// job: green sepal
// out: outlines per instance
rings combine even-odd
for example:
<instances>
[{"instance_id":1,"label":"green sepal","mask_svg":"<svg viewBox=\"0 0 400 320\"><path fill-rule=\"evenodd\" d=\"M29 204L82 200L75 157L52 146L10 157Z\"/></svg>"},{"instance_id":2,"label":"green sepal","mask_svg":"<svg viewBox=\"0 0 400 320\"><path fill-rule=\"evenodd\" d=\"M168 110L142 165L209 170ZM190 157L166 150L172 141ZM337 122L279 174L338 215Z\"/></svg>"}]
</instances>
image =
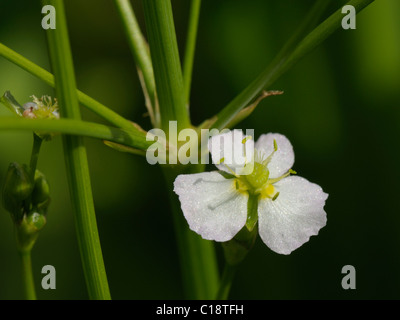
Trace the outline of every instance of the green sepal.
<instances>
[{"instance_id":1,"label":"green sepal","mask_svg":"<svg viewBox=\"0 0 400 320\"><path fill-rule=\"evenodd\" d=\"M17 115L22 117L23 115L24 109L16 100L9 91L6 91L2 97L0 98L0 102L4 105L11 111Z\"/></svg>"},{"instance_id":2,"label":"green sepal","mask_svg":"<svg viewBox=\"0 0 400 320\"><path fill-rule=\"evenodd\" d=\"M236 265L241 262L245 258L247 254L252 248L255 242L256 237L258 233L257 228L253 228L251 232L250 232L245 225L234 238L229 241L221 243L224 250L224 255L227 263L232 266Z\"/></svg>"}]
</instances>

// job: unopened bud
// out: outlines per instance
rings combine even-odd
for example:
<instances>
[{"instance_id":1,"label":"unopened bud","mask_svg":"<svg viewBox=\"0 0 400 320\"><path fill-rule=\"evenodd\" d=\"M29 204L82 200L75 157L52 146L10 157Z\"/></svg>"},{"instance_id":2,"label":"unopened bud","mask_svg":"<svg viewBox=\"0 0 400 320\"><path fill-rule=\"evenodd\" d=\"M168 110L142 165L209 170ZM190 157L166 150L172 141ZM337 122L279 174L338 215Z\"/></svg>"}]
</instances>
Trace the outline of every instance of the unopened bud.
<instances>
[{"instance_id":1,"label":"unopened bud","mask_svg":"<svg viewBox=\"0 0 400 320\"><path fill-rule=\"evenodd\" d=\"M26 219L26 223L29 228L30 233L34 233L39 231L45 226L46 222L46 218L44 214L39 212L34 211L34 212L31 213L27 215Z\"/></svg>"},{"instance_id":2,"label":"unopened bud","mask_svg":"<svg viewBox=\"0 0 400 320\"><path fill-rule=\"evenodd\" d=\"M26 251L30 251L34 245L37 239L40 230L45 226L46 222L46 218L44 214L39 211L33 211L25 216L22 221L17 227L17 244L19 251L23 252Z\"/></svg>"},{"instance_id":3,"label":"unopened bud","mask_svg":"<svg viewBox=\"0 0 400 320\"><path fill-rule=\"evenodd\" d=\"M33 184L30 176L29 171L25 165L21 165L15 162L10 164L8 171L6 175L5 183L3 189L3 204L4 208L12 214L14 221L18 222L22 219L23 211L22 209L23 205L23 201L27 199L31 194L33 190Z\"/></svg>"},{"instance_id":4,"label":"unopened bud","mask_svg":"<svg viewBox=\"0 0 400 320\"><path fill-rule=\"evenodd\" d=\"M38 170L36 170L35 174L34 189L33 187L32 198L32 205L37 208L40 209L46 210L48 206L50 201L49 190L49 185L46 178L44 174Z\"/></svg>"}]
</instances>

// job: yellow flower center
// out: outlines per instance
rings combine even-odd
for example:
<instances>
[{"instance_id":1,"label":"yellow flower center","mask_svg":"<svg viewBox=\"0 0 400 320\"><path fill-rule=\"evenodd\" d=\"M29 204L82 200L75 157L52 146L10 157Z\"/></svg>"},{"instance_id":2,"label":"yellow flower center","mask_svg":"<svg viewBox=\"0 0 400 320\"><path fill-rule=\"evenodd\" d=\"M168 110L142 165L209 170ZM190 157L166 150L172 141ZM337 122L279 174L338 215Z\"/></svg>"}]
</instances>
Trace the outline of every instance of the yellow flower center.
<instances>
[{"instance_id":1,"label":"yellow flower center","mask_svg":"<svg viewBox=\"0 0 400 320\"><path fill-rule=\"evenodd\" d=\"M274 198L277 193L275 192L275 188L272 183L277 181L277 179L269 179L269 171L266 166L260 163L256 162L254 164L254 169L252 173L248 175L239 176L235 181L235 185L236 189L240 192L250 192L254 194L260 194L262 198Z\"/></svg>"},{"instance_id":2,"label":"yellow flower center","mask_svg":"<svg viewBox=\"0 0 400 320\"><path fill-rule=\"evenodd\" d=\"M277 178L269 178L270 173L267 167L272 157L278 148L275 139L274 142L274 150L266 159L262 153L256 154L254 165L252 173L245 175L236 175L233 170L230 170L235 177L234 182L234 187L238 192L245 193L250 193L256 195L260 195L261 198L268 198L274 200L279 196L279 192L276 192L276 189L273 184L290 175L291 174L296 174L296 172L290 169L288 172ZM224 162L224 158L222 158L220 162Z\"/></svg>"},{"instance_id":3,"label":"yellow flower center","mask_svg":"<svg viewBox=\"0 0 400 320\"><path fill-rule=\"evenodd\" d=\"M271 184L267 184L261 191L260 193L262 198L273 198L275 195L275 189L273 185Z\"/></svg>"}]
</instances>

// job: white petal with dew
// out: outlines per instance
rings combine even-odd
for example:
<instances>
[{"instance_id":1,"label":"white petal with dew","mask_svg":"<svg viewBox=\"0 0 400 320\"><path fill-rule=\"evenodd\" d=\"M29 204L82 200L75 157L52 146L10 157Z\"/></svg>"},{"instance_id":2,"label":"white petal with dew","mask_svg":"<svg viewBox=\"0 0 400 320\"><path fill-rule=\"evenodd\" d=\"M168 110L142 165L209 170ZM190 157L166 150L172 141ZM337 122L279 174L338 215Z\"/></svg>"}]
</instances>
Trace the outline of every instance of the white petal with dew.
<instances>
[{"instance_id":1,"label":"white petal with dew","mask_svg":"<svg viewBox=\"0 0 400 320\"><path fill-rule=\"evenodd\" d=\"M191 230L199 234L205 239L209 240L222 241L220 242L231 240L240 230L245 224L247 216L247 202L248 196L237 191L235 187L234 179L226 179L219 173L215 171L195 174L179 175L174 182L174 191L179 197L182 210Z\"/></svg>"},{"instance_id":2,"label":"white petal with dew","mask_svg":"<svg viewBox=\"0 0 400 320\"><path fill-rule=\"evenodd\" d=\"M231 174L242 175L250 174L253 170L254 152L254 139L250 136L245 136L241 130L234 130L226 133L213 136L209 139L208 147L211 154L213 164L217 166L217 168Z\"/></svg>"},{"instance_id":3,"label":"white petal with dew","mask_svg":"<svg viewBox=\"0 0 400 320\"><path fill-rule=\"evenodd\" d=\"M325 204L328 194L324 193L321 187L301 177L295 176L291 176L276 183L274 186L279 195L275 201L268 199L264 199L260 200L258 210L259 220L259 233L262 240L269 248L278 253L283 254L289 254L296 249L309 240L310 236L317 235L320 229L325 226L327 221L326 214L323 208Z\"/></svg>"},{"instance_id":4,"label":"white petal with dew","mask_svg":"<svg viewBox=\"0 0 400 320\"><path fill-rule=\"evenodd\" d=\"M283 175L290 169L291 169L294 163L294 153L293 148L289 140L283 135L275 133L268 133L260 136L255 145L256 151L262 151L267 158L274 150L274 139L277 145L277 150L272 157L268 167L270 174L270 178L276 178Z\"/></svg>"}]
</instances>

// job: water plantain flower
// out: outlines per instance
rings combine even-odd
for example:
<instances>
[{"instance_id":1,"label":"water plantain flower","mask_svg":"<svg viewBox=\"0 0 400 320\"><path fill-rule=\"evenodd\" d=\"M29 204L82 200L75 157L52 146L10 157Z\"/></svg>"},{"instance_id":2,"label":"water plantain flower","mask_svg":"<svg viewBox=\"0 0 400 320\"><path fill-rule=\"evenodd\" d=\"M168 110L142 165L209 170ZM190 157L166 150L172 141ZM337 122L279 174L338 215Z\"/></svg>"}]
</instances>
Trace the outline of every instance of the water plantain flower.
<instances>
[{"instance_id":1,"label":"water plantain flower","mask_svg":"<svg viewBox=\"0 0 400 320\"><path fill-rule=\"evenodd\" d=\"M258 232L263 242L272 250L281 254L289 254L309 240L310 236L317 235L320 229L326 225L327 218L324 209L325 202L328 196L321 187L299 176L291 169L294 163L294 152L290 142L284 135L273 133L263 134L255 144L251 136L244 136L241 131L237 130L211 137L209 143L209 147L213 161L220 171L207 172L194 174L179 175L174 182L174 191L179 197L183 213L189 225L190 229L201 235L204 239L225 242L234 238L241 230L246 229L253 234L255 227L258 223ZM253 153L248 153L247 158L244 164L239 165L233 161L226 161L238 150L242 150L244 146L254 147ZM212 144L223 136L229 148L211 148ZM241 173L241 169L247 166L251 167L251 171ZM239 133L240 139L232 138Z\"/></svg>"},{"instance_id":2,"label":"water plantain flower","mask_svg":"<svg viewBox=\"0 0 400 320\"><path fill-rule=\"evenodd\" d=\"M4 95L0 98L0 102L2 103L10 110L18 116L29 119L60 119L58 104L56 97L53 99L49 96L45 95L39 98L33 95L31 97L33 102L28 102L21 106L12 95L9 91L6 91ZM36 131L35 134L44 140L50 140L54 135L53 133Z\"/></svg>"}]
</instances>

